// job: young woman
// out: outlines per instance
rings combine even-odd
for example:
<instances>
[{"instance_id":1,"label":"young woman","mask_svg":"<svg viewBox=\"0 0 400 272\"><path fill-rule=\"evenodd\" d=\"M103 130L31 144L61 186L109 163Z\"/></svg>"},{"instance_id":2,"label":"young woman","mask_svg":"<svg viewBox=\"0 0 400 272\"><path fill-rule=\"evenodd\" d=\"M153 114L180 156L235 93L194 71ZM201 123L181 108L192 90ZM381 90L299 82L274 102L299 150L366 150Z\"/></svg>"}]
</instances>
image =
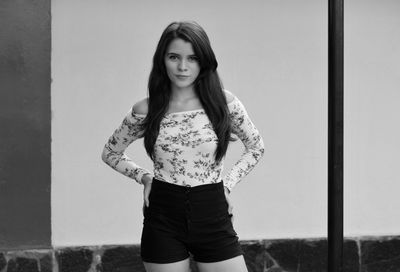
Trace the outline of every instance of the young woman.
<instances>
[{"instance_id":1,"label":"young woman","mask_svg":"<svg viewBox=\"0 0 400 272\"><path fill-rule=\"evenodd\" d=\"M105 145L102 155L102 160L119 172L135 180L144 186L144 217L141 244L141 254L146 270L150 272L189 272L189 252L194 257L200 272L240 272L247 271L237 235L232 226L232 207L228 195L235 185L252 170L264 153L264 144L259 132L250 119L241 101L234 95L223 88L216 70L218 64L205 32L196 22L172 22L163 32L153 58L153 65L148 84L149 97L140 101L135 104ZM144 137L144 145L147 153L154 163L154 171L149 171L141 167L125 155L124 151L132 142L140 137ZM232 134L239 138L245 146L245 150L241 157L225 176L222 176L224 158L230 141L234 140Z\"/></svg>"}]
</instances>

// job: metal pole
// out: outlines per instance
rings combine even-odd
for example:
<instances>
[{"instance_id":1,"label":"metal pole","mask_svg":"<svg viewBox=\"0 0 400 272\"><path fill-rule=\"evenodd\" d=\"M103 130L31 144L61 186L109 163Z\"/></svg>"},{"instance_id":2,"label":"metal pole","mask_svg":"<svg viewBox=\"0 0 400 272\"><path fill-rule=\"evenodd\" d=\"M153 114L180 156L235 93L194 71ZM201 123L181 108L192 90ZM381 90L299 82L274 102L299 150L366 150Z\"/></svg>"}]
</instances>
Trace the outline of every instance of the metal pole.
<instances>
[{"instance_id":1,"label":"metal pole","mask_svg":"<svg viewBox=\"0 0 400 272\"><path fill-rule=\"evenodd\" d=\"M343 92L343 24L344 20L343 13L343 0L329 0L329 17L328 65L328 272L341 272L343 260Z\"/></svg>"}]
</instances>

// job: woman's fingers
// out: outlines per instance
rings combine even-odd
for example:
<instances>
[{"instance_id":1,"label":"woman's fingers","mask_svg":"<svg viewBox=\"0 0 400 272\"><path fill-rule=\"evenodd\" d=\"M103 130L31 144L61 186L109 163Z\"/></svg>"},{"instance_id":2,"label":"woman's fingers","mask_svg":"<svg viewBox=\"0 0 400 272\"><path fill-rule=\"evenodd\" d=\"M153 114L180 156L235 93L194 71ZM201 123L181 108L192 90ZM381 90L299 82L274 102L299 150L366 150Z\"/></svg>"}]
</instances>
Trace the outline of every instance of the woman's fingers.
<instances>
[{"instance_id":1,"label":"woman's fingers","mask_svg":"<svg viewBox=\"0 0 400 272\"><path fill-rule=\"evenodd\" d=\"M232 214L233 207L231 203L231 199L230 201L229 197L225 198L227 199L228 207L228 213L231 214Z\"/></svg>"},{"instance_id":2,"label":"woman's fingers","mask_svg":"<svg viewBox=\"0 0 400 272\"><path fill-rule=\"evenodd\" d=\"M149 174L144 174L142 178L142 182L144 186L143 196L144 200L144 205L145 207L149 207L149 196L150 194L153 177Z\"/></svg>"},{"instance_id":3,"label":"woman's fingers","mask_svg":"<svg viewBox=\"0 0 400 272\"><path fill-rule=\"evenodd\" d=\"M233 206L229 196L229 191L225 186L225 192L224 190L226 200L228 205L228 212L230 219L231 217L231 222L235 221L234 220L234 217L232 212L233 210Z\"/></svg>"},{"instance_id":4,"label":"woman's fingers","mask_svg":"<svg viewBox=\"0 0 400 272\"><path fill-rule=\"evenodd\" d=\"M226 187L224 187L224 191L226 200L228 205L228 213L232 223L233 223L234 219L233 212L232 214L233 208L233 206L229 196L230 192Z\"/></svg>"},{"instance_id":5,"label":"woman's fingers","mask_svg":"<svg viewBox=\"0 0 400 272\"><path fill-rule=\"evenodd\" d=\"M233 207L231 203L231 199L230 201L229 197L227 197L228 207L228 212L230 219L231 217L231 221L233 224L234 219L233 212L232 214Z\"/></svg>"},{"instance_id":6,"label":"woman's fingers","mask_svg":"<svg viewBox=\"0 0 400 272\"><path fill-rule=\"evenodd\" d=\"M148 183L144 185L144 193L143 191L144 197L144 203L146 207L149 207L149 197L151 189L151 183Z\"/></svg>"},{"instance_id":7,"label":"woman's fingers","mask_svg":"<svg viewBox=\"0 0 400 272\"><path fill-rule=\"evenodd\" d=\"M225 196L228 206L228 213L231 215L232 214L233 206L230 199L229 194L230 193L228 189L225 186L224 188L224 192Z\"/></svg>"}]
</instances>

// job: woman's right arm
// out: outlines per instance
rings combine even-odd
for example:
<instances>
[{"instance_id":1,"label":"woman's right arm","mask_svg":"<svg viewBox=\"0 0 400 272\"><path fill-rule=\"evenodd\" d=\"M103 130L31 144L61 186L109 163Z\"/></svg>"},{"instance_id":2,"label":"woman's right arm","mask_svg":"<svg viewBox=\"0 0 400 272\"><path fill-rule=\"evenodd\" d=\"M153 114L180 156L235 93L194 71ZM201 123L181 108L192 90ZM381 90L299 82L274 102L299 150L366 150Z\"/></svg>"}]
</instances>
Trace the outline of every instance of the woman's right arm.
<instances>
[{"instance_id":1,"label":"woman's right arm","mask_svg":"<svg viewBox=\"0 0 400 272\"><path fill-rule=\"evenodd\" d=\"M146 175L143 180L146 180L152 176L151 172L141 167L129 158L125 153L126 148L135 140L142 137L143 135L142 123L145 117L145 115L137 113L131 109L127 114L120 125L109 138L103 149L102 156L102 160L108 165L117 171L132 179L136 180L136 182L143 185L142 176Z\"/></svg>"}]
</instances>

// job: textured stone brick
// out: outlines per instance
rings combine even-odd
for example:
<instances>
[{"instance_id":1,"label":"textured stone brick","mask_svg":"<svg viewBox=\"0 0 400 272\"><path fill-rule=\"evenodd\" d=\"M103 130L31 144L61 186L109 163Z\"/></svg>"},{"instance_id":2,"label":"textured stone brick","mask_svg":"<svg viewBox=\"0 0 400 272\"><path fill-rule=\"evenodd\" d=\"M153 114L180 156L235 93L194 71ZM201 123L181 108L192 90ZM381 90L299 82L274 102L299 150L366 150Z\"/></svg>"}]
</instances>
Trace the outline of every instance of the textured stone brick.
<instances>
[{"instance_id":1,"label":"textured stone brick","mask_svg":"<svg viewBox=\"0 0 400 272\"><path fill-rule=\"evenodd\" d=\"M298 271L299 259L301 244L300 240L294 239L290 240L273 240L269 241L266 245L266 249L268 253L279 267L285 271Z\"/></svg>"},{"instance_id":2,"label":"textured stone brick","mask_svg":"<svg viewBox=\"0 0 400 272\"><path fill-rule=\"evenodd\" d=\"M267 270L265 269L271 268L275 265L273 261L268 254L265 248L264 243L260 242L248 242L246 243L242 243L242 248L244 252L244 258L249 272L263 272Z\"/></svg>"},{"instance_id":3,"label":"textured stone brick","mask_svg":"<svg viewBox=\"0 0 400 272\"><path fill-rule=\"evenodd\" d=\"M361 272L400 272L400 241L398 237L395 238L389 237L381 239L361 240Z\"/></svg>"},{"instance_id":4,"label":"textured stone brick","mask_svg":"<svg viewBox=\"0 0 400 272\"><path fill-rule=\"evenodd\" d=\"M87 272L92 264L93 253L90 249L72 249L60 250L56 251L56 257L58 264L59 272Z\"/></svg>"},{"instance_id":5,"label":"textured stone brick","mask_svg":"<svg viewBox=\"0 0 400 272\"><path fill-rule=\"evenodd\" d=\"M59 272L118 272L145 271L140 256L140 245L129 245L127 246L106 246L93 248L89 247L69 248L45 251L23 250L14 252L0 253L0 272L53 272L53 252L55 252ZM281 239L279 240L246 241L241 242L247 267L249 272L322 272L327 271L327 239ZM381 237L366 239L348 239L344 240L343 272L400 272L400 237ZM191 258L191 266L192 272L199 272L196 266ZM361 251L361 258L358 257Z\"/></svg>"},{"instance_id":6,"label":"textured stone brick","mask_svg":"<svg viewBox=\"0 0 400 272\"><path fill-rule=\"evenodd\" d=\"M48 254L50 255L46 255L40 258L39 262L40 264L40 272L52 272L53 268L53 266L52 255Z\"/></svg>"},{"instance_id":7,"label":"textured stone brick","mask_svg":"<svg viewBox=\"0 0 400 272\"><path fill-rule=\"evenodd\" d=\"M345 240L343 246L343 271L348 272L359 272L360 267L359 263L359 259L358 246L357 241L353 240Z\"/></svg>"},{"instance_id":8,"label":"textured stone brick","mask_svg":"<svg viewBox=\"0 0 400 272\"><path fill-rule=\"evenodd\" d=\"M264 271L267 272L288 272L284 270L281 268L277 267L274 267L270 268Z\"/></svg>"},{"instance_id":9,"label":"textured stone brick","mask_svg":"<svg viewBox=\"0 0 400 272\"><path fill-rule=\"evenodd\" d=\"M2 271L5 267L7 263L6 258L5 260L4 254L0 252L0 271Z\"/></svg>"},{"instance_id":10,"label":"textured stone brick","mask_svg":"<svg viewBox=\"0 0 400 272\"><path fill-rule=\"evenodd\" d=\"M21 257L17 257L17 258L9 260L8 265L7 272L39 272L38 264L36 259Z\"/></svg>"},{"instance_id":11,"label":"textured stone brick","mask_svg":"<svg viewBox=\"0 0 400 272\"><path fill-rule=\"evenodd\" d=\"M17 272L17 265L15 260L13 259L12 259L8 261L7 272Z\"/></svg>"},{"instance_id":12,"label":"textured stone brick","mask_svg":"<svg viewBox=\"0 0 400 272\"><path fill-rule=\"evenodd\" d=\"M327 244L327 240L301 240L300 243L299 255L298 272L322 272L327 271L328 249Z\"/></svg>"},{"instance_id":13,"label":"textured stone brick","mask_svg":"<svg viewBox=\"0 0 400 272\"><path fill-rule=\"evenodd\" d=\"M98 272L102 272L103 271L102 266L101 264L97 264L95 268L95 271Z\"/></svg>"},{"instance_id":14,"label":"textured stone brick","mask_svg":"<svg viewBox=\"0 0 400 272\"><path fill-rule=\"evenodd\" d=\"M322 272L327 271L327 240L325 239L316 240L296 239L290 239L286 240L272 240L267 242L266 251L271 256L275 266L266 271L279 271L278 267L282 271L293 272L291 271L300 272Z\"/></svg>"},{"instance_id":15,"label":"textured stone brick","mask_svg":"<svg viewBox=\"0 0 400 272\"><path fill-rule=\"evenodd\" d=\"M102 272L127 272L136 271L141 272L141 271L145 272L143 264L140 257L140 250L139 246L121 246L113 248L106 249L102 256L102 260L101 264L97 269Z\"/></svg>"}]
</instances>

